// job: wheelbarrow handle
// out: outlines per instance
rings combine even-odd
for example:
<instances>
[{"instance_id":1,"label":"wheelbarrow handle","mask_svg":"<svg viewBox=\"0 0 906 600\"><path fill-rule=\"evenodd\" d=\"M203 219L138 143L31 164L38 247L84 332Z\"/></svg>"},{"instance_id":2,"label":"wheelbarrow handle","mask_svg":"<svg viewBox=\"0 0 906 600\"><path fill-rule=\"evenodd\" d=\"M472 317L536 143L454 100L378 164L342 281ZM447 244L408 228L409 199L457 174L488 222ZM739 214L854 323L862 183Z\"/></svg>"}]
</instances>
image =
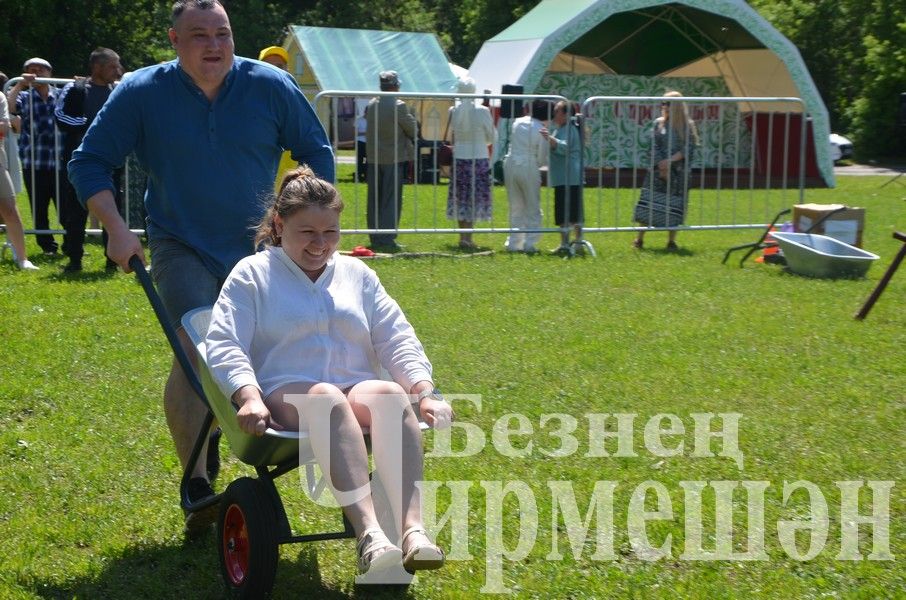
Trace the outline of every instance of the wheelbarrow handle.
<instances>
[{"instance_id":1,"label":"wheelbarrow handle","mask_svg":"<svg viewBox=\"0 0 906 600\"><path fill-rule=\"evenodd\" d=\"M143 262L137 255L133 255L127 263L135 273L149 301L179 364L194 391L208 409L194 444L188 461L184 469L180 485L181 507L189 512L196 512L219 502L220 494L193 502L188 493L188 485L192 475L193 466L197 464L214 419L209 402L193 366L179 339L175 329L172 325L162 301Z\"/></svg>"},{"instance_id":2,"label":"wheelbarrow handle","mask_svg":"<svg viewBox=\"0 0 906 600\"><path fill-rule=\"evenodd\" d=\"M738 245L727 250L722 260L722 264L726 263L731 253L737 250L749 248L749 250L741 259L739 264L741 268L748 257L760 248L763 248L763 242L779 220L783 216L791 212L793 210L788 208L780 211L774 218L764 231L757 242Z\"/></svg>"},{"instance_id":3,"label":"wheelbarrow handle","mask_svg":"<svg viewBox=\"0 0 906 600\"><path fill-rule=\"evenodd\" d=\"M180 341L175 329L170 322L168 315L161 299L154 286L150 276L144 264L137 255L133 255L127 262L136 275L149 301L179 364L183 370L187 379L195 392L206 406L210 406L194 368Z\"/></svg>"}]
</instances>

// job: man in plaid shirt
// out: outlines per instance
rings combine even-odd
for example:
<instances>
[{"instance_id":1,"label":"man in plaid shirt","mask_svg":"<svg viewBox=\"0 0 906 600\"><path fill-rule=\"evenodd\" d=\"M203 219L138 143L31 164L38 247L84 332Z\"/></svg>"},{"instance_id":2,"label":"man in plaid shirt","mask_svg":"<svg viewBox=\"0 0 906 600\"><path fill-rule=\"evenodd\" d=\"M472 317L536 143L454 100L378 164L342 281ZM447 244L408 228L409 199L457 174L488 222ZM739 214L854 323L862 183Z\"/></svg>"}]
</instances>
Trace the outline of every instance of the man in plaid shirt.
<instances>
[{"instance_id":1,"label":"man in plaid shirt","mask_svg":"<svg viewBox=\"0 0 906 600\"><path fill-rule=\"evenodd\" d=\"M23 175L32 208L35 229L46 230L50 228L48 211L52 197L59 208L57 193L58 159L60 155L59 137L55 135L54 109L57 91L47 84L35 83L35 78L49 78L53 72L50 63L42 58L34 57L24 62L22 78L8 93L10 113L21 115L21 128L19 140L19 152L23 170ZM52 235L39 233L35 238L45 254L56 254L58 246Z\"/></svg>"}]
</instances>

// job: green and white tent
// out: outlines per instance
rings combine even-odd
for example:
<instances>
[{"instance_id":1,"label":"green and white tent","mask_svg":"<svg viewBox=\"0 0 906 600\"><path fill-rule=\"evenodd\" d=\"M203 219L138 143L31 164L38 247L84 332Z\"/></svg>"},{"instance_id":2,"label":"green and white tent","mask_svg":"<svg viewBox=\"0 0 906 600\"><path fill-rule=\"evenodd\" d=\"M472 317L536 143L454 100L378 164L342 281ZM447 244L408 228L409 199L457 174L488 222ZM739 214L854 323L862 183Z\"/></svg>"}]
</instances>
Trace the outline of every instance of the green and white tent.
<instances>
[{"instance_id":1,"label":"green and white tent","mask_svg":"<svg viewBox=\"0 0 906 600\"><path fill-rule=\"evenodd\" d=\"M291 26L289 35L284 45L290 54L290 69L305 90L379 91L378 74L385 70L396 70L402 79L401 91L418 92L455 92L456 79L450 68L447 57L434 34L425 33L300 26Z\"/></svg>"},{"instance_id":2,"label":"green and white tent","mask_svg":"<svg viewBox=\"0 0 906 600\"><path fill-rule=\"evenodd\" d=\"M816 140L827 141L830 129L827 110L796 47L743 0L682 0L674 1L630 0L543 0L524 17L484 44L468 70L479 88L499 92L503 84L522 84L526 93L560 93L580 102L592 95L661 95L670 86L689 96L797 97L803 100ZM828 143L816 143L814 149L818 170L826 185L834 185L833 166ZM759 105L758 110L799 110L792 104Z\"/></svg>"}]
</instances>

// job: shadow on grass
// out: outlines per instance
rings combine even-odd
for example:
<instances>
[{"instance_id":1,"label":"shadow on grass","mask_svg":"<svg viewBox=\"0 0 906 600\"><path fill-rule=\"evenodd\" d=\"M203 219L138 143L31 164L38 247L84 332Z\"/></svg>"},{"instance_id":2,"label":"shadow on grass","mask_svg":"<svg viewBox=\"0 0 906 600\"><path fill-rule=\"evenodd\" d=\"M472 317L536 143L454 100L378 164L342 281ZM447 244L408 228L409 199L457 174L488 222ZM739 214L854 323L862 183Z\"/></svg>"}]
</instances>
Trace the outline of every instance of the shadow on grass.
<instances>
[{"instance_id":1,"label":"shadow on grass","mask_svg":"<svg viewBox=\"0 0 906 600\"><path fill-rule=\"evenodd\" d=\"M106 557L99 573L70 579L64 582L35 579L28 586L37 597L52 599L88 598L212 599L227 597L221 576L215 536L213 531L209 536L180 544L136 545L127 548L117 555ZM354 598L412 598L407 588L398 586L353 586L354 563L350 561L348 592L329 588L324 584L318 564L316 544L294 544L299 550L293 559L280 558L272 594L273 599L311 597L323 600Z\"/></svg>"},{"instance_id":2,"label":"shadow on grass","mask_svg":"<svg viewBox=\"0 0 906 600\"><path fill-rule=\"evenodd\" d=\"M102 280L106 280L115 277L117 272L111 271L109 272L104 270L96 271L87 269L77 272L71 273L63 272L62 267L55 272L51 271L47 278L56 282L67 281L85 283L93 283Z\"/></svg>"},{"instance_id":3,"label":"shadow on grass","mask_svg":"<svg viewBox=\"0 0 906 600\"><path fill-rule=\"evenodd\" d=\"M640 249L636 249L637 252L654 254L657 255L667 255L685 257L691 257L696 255L696 252L684 246L680 246L675 249L670 249L665 246L649 246L647 240L645 247Z\"/></svg>"}]
</instances>

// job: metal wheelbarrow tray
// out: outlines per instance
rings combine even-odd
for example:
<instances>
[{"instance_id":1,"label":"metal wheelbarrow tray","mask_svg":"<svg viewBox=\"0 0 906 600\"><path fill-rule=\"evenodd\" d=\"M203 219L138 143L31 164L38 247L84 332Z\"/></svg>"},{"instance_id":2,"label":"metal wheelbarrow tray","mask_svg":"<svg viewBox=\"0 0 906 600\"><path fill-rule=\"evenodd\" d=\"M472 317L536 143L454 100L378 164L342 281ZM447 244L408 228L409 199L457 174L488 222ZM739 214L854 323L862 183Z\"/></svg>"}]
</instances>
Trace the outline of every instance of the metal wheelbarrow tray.
<instances>
[{"instance_id":1,"label":"metal wheelbarrow tray","mask_svg":"<svg viewBox=\"0 0 906 600\"><path fill-rule=\"evenodd\" d=\"M822 278L861 277L865 275L873 261L880 258L874 254L828 236L816 234L784 232L771 232L772 236L779 244L787 261L789 270L800 275Z\"/></svg>"}]
</instances>

